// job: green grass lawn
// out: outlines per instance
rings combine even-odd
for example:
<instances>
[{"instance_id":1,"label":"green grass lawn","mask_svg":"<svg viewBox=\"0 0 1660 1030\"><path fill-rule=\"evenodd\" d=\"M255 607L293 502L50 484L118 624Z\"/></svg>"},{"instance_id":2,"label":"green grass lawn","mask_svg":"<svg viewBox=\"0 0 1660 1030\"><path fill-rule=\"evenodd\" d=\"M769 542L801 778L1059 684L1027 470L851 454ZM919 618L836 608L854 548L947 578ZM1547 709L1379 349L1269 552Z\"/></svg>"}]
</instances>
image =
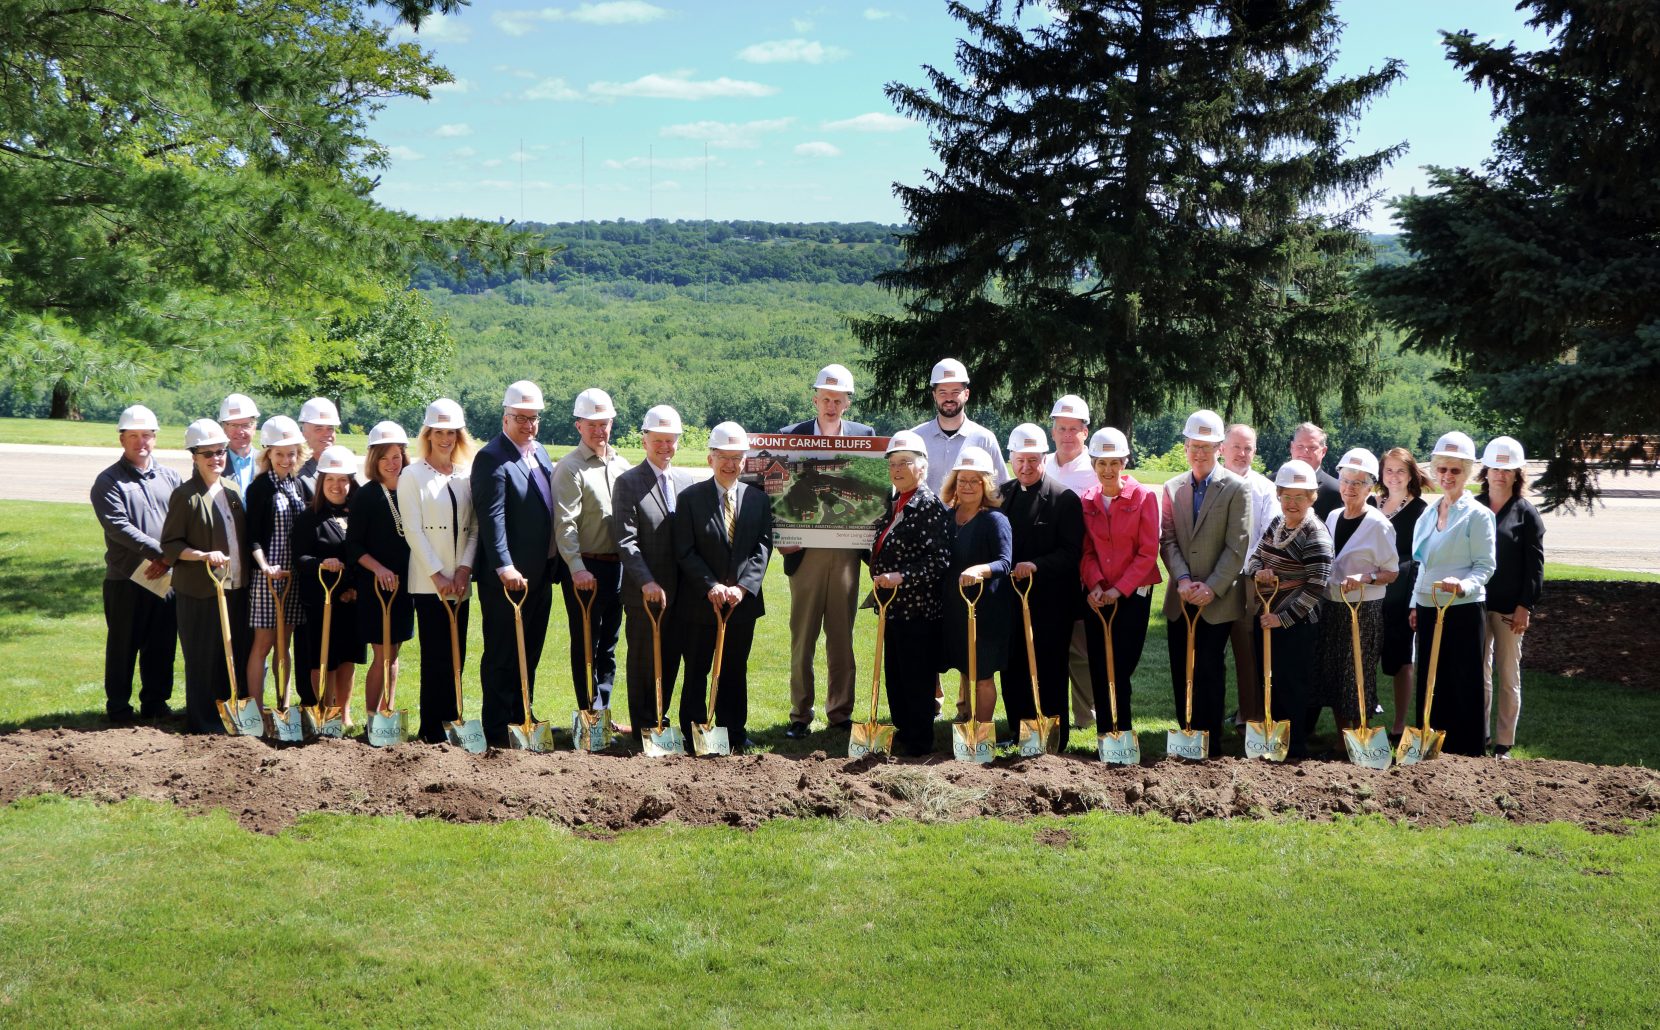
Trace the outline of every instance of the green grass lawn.
<instances>
[{"instance_id":1,"label":"green grass lawn","mask_svg":"<svg viewBox=\"0 0 1660 1030\"><path fill-rule=\"evenodd\" d=\"M244 832L224 813L193 817L167 806L41 798L0 810L0 1023L11 1025L358 1024L899 1024L945 1026L1000 1020L1050 1025L1233 1024L1640 1025L1651 1020L1660 992L1632 963L1660 946L1660 823L1605 837L1568 827L1495 824L1420 831L1373 817L1327 824L1261 821L1175 825L1163 819L1097 815L1024 824L885 825L817 820L770 823L753 832L663 826L594 839L537 821L477 827L384 818L311 816L274 838ZM0 728L102 723L101 538L87 506L0 501ZM1603 730L1660 725L1660 696L1528 673L1518 755L1660 765L1654 735ZM776 561L767 577L773 612L759 626L752 665L751 735L779 752L844 748L839 734L787 741L787 584ZM1135 692L1144 752L1159 756L1172 715L1162 622L1154 623ZM558 725L571 705L563 618L556 613L544 664L543 711ZM867 689L874 626L860 619L861 690ZM403 698L414 705L418 648L406 649ZM1072 835L1062 848L1035 839L1047 827ZM468 707L477 712L476 673L468 667ZM1315 746L1336 746L1328 716Z\"/></svg>"}]
</instances>

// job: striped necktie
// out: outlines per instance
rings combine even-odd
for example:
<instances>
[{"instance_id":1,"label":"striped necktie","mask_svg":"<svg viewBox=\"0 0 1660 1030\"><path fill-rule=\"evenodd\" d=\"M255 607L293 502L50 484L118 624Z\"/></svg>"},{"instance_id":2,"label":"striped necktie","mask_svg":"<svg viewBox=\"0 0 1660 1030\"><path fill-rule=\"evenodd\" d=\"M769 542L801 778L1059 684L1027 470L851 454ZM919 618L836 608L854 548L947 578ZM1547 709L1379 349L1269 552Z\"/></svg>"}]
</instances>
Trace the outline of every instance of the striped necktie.
<instances>
[{"instance_id":1,"label":"striped necktie","mask_svg":"<svg viewBox=\"0 0 1660 1030\"><path fill-rule=\"evenodd\" d=\"M727 539L729 546L733 543L735 535L735 523L736 519L735 506L735 487L725 490L724 507L724 514Z\"/></svg>"}]
</instances>

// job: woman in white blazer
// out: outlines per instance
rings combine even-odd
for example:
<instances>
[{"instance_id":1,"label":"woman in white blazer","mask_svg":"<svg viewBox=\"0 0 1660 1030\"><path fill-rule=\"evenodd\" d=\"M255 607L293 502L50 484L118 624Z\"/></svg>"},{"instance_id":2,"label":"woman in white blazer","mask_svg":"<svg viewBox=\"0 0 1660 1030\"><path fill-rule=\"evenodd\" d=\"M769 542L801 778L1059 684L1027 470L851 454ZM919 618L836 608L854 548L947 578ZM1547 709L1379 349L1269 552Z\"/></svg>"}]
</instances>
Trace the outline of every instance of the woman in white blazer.
<instances>
[{"instance_id":1,"label":"woman in white blazer","mask_svg":"<svg viewBox=\"0 0 1660 1030\"><path fill-rule=\"evenodd\" d=\"M1362 712L1355 680L1353 621L1358 621L1365 714L1369 717L1377 708L1377 674L1384 634L1383 604L1388 585L1399 576L1399 558L1395 531L1390 520L1368 501L1378 477L1379 462L1371 452L1358 447L1345 453L1338 463L1338 483L1342 506L1327 513L1326 527L1333 540L1335 557L1322 604L1321 627L1313 701L1315 709L1331 707L1339 729L1358 728Z\"/></svg>"},{"instance_id":2,"label":"woman in white blazer","mask_svg":"<svg viewBox=\"0 0 1660 1030\"><path fill-rule=\"evenodd\" d=\"M457 402L443 397L428 406L417 442L417 459L401 476L398 486L398 502L410 555L406 586L415 604L421 653L419 739L434 744L445 740L444 722L456 720L454 665L464 664L469 608L466 601L477 544L477 529L468 476L474 444L465 427L464 413ZM457 612L459 654L452 655L445 596L462 599Z\"/></svg>"}]
</instances>

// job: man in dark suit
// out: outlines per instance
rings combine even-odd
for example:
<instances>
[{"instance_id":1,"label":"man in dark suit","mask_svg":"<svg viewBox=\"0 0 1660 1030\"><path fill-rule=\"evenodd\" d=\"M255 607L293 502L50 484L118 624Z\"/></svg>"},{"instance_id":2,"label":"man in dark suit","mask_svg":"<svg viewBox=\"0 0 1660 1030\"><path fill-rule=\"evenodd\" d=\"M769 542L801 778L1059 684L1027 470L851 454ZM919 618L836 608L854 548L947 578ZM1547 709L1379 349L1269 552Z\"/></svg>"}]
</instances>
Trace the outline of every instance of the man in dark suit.
<instances>
[{"instance_id":1,"label":"man in dark suit","mask_svg":"<svg viewBox=\"0 0 1660 1030\"><path fill-rule=\"evenodd\" d=\"M845 731L851 730L857 668L852 645L861 566L861 552L853 549L779 546L790 585L791 670L790 675L791 714L785 736L794 739L806 738L812 722L815 697L814 660L821 628L825 638L827 685L823 711L830 728ZM873 428L841 417L850 404L854 386L851 372L840 364L831 364L820 370L814 384L815 417L780 429L781 434L829 436L874 436Z\"/></svg>"},{"instance_id":2,"label":"man in dark suit","mask_svg":"<svg viewBox=\"0 0 1660 1030\"><path fill-rule=\"evenodd\" d=\"M684 592L677 609L685 660L685 686L679 711L681 728L689 741L692 722L708 723L706 684L715 652L717 607L729 611L713 724L727 728L734 754L743 750L747 742L747 663L757 619L765 614L762 585L772 546L772 510L766 492L739 482L748 446L747 433L736 423L724 422L711 429L708 458L714 477L686 488L679 497L673 532Z\"/></svg>"},{"instance_id":3,"label":"man in dark suit","mask_svg":"<svg viewBox=\"0 0 1660 1030\"><path fill-rule=\"evenodd\" d=\"M1327 450L1327 435L1322 428L1311 422L1304 422L1295 429L1289 448L1291 458L1309 464L1316 472L1316 478L1319 485L1314 507L1315 515L1322 523L1331 511L1343 506L1338 480L1323 469L1322 463Z\"/></svg>"},{"instance_id":4,"label":"man in dark suit","mask_svg":"<svg viewBox=\"0 0 1660 1030\"><path fill-rule=\"evenodd\" d=\"M506 746L506 725L526 721L521 700L514 610L503 589L528 592L522 604L527 670L533 699L536 670L544 643L551 604L551 586L558 581L560 567L553 539L553 464L536 437L544 397L537 384L522 380L507 387L501 432L477 453L469 480L479 528L478 581L484 643L480 667L483 729L492 746Z\"/></svg>"},{"instance_id":5,"label":"man in dark suit","mask_svg":"<svg viewBox=\"0 0 1660 1030\"><path fill-rule=\"evenodd\" d=\"M1015 427L1009 438L1009 466L1015 477L1001 485L1001 510L1011 525L1014 564L1010 575L1019 591L1028 587L1039 694L1045 716L1060 718L1060 743L1063 750L1069 739L1068 699L1070 644L1074 624L1082 607L1080 571L1084 529L1081 501L1076 493L1042 472L1049 441L1039 426L1029 423ZM1018 739L1020 719L1036 718L1023 617L1018 603L1011 608L1015 622L1009 650L1009 663L1002 673L1002 695L1011 733Z\"/></svg>"},{"instance_id":6,"label":"man in dark suit","mask_svg":"<svg viewBox=\"0 0 1660 1030\"><path fill-rule=\"evenodd\" d=\"M666 404L649 409L641 426L647 458L618 477L612 492L612 530L623 570L621 591L627 644L626 675L629 722L637 744L646 726L655 726L657 717L652 623L646 605L659 614L664 712L669 711L681 658L674 608L677 601L680 575L673 533L679 493L694 481L688 471L671 468L682 430L680 415ZM704 603L694 596L689 603Z\"/></svg>"}]
</instances>

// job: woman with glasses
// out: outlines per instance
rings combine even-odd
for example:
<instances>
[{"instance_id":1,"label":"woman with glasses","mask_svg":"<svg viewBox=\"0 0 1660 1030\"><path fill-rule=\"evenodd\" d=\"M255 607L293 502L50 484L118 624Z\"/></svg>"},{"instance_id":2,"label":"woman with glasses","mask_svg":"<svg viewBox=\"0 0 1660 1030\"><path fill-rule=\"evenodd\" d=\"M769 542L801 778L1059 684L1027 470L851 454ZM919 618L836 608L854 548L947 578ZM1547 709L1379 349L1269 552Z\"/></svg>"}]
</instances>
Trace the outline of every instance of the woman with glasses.
<instances>
[{"instance_id":1,"label":"woman with glasses","mask_svg":"<svg viewBox=\"0 0 1660 1030\"><path fill-rule=\"evenodd\" d=\"M213 419L199 419L186 428L185 445L190 454L194 473L172 493L160 538L165 559L174 567L173 585L177 599L177 619L185 670L187 732L199 734L221 733L224 729L215 703L246 694L245 683L232 684L226 662L216 586L210 567L223 579L232 641L231 664L244 676L251 643L248 606L248 536L243 501L233 482L224 476L229 438Z\"/></svg>"},{"instance_id":2,"label":"woman with glasses","mask_svg":"<svg viewBox=\"0 0 1660 1030\"><path fill-rule=\"evenodd\" d=\"M1359 727L1362 714L1355 683L1353 620L1358 616L1362 675L1367 717L1377 708L1377 668L1383 637L1383 605L1387 586L1397 578L1399 562L1393 525L1369 500L1378 474L1378 461L1370 451L1356 448L1346 452L1338 462L1337 476L1342 506L1328 513L1325 522L1335 555L1322 606L1318 664L1311 705L1315 716L1321 708L1331 707L1339 730ZM1352 614L1348 605L1358 605Z\"/></svg>"},{"instance_id":3,"label":"woman with glasses","mask_svg":"<svg viewBox=\"0 0 1660 1030\"><path fill-rule=\"evenodd\" d=\"M1445 730L1444 752L1480 757L1485 745L1483 671L1483 647L1485 640L1485 586L1496 570L1494 513L1465 491L1477 460L1472 439L1456 430L1439 437L1432 456L1434 477L1443 497L1417 521L1412 555L1419 565L1414 591L1413 624L1418 655L1415 723L1422 724L1433 638L1439 615L1443 625L1431 722L1432 728Z\"/></svg>"},{"instance_id":4,"label":"woman with glasses","mask_svg":"<svg viewBox=\"0 0 1660 1030\"><path fill-rule=\"evenodd\" d=\"M1383 629L1381 648L1381 668L1393 681L1394 717L1391 733L1397 740L1402 734L1411 708L1414 679L1413 633L1409 618L1418 563L1412 558L1412 545L1418 520L1428 506L1422 494L1429 482L1409 449L1397 447L1385 453L1381 462L1381 489L1378 509L1391 523L1397 547L1398 576L1386 588L1382 609Z\"/></svg>"}]
</instances>

